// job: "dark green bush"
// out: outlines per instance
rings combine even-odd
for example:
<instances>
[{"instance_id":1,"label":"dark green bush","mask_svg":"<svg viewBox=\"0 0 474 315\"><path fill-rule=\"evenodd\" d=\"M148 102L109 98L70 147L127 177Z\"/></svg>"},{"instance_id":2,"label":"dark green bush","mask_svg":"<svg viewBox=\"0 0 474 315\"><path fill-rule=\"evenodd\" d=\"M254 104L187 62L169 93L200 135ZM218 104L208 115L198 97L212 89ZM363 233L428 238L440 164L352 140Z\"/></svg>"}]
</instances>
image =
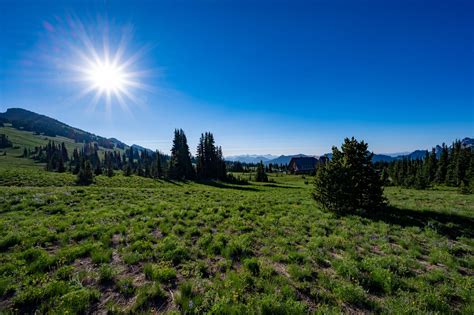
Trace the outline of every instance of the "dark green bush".
<instances>
[{"instance_id":1,"label":"dark green bush","mask_svg":"<svg viewBox=\"0 0 474 315\"><path fill-rule=\"evenodd\" d=\"M319 166L315 180L315 189L313 195L314 199L324 208L332 211L344 213L353 211L359 209L371 210L383 207L386 201L383 195L383 180L373 166L372 161L373 153L368 152L368 146L364 141L359 142L353 138L351 139L346 138L342 146L340 151L337 147L333 147L331 160L325 164Z\"/></svg>"}]
</instances>

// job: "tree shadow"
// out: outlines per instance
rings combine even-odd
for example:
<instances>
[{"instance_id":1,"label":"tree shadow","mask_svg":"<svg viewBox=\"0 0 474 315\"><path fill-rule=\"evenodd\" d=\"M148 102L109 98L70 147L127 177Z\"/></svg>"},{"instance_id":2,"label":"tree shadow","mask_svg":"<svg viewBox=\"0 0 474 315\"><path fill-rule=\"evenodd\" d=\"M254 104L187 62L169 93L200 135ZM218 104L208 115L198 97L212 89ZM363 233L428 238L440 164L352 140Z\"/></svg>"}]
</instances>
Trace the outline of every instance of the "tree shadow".
<instances>
[{"instance_id":1,"label":"tree shadow","mask_svg":"<svg viewBox=\"0 0 474 315\"><path fill-rule=\"evenodd\" d=\"M269 184L262 184L261 186L269 187L280 188L299 189L302 187L292 186L284 185L280 185L273 183Z\"/></svg>"},{"instance_id":2,"label":"tree shadow","mask_svg":"<svg viewBox=\"0 0 474 315\"><path fill-rule=\"evenodd\" d=\"M398 208L391 206L389 206L384 209L373 211L367 211L356 213L360 216L375 221L382 221L389 224L399 225L403 227L407 227L416 226L421 228L428 227L435 229L438 233L446 236L452 239L462 236L473 238L474 236L474 218L457 214L449 214L434 210L417 211L412 209Z\"/></svg>"},{"instance_id":3,"label":"tree shadow","mask_svg":"<svg viewBox=\"0 0 474 315\"><path fill-rule=\"evenodd\" d=\"M258 189L251 187L240 186L234 185L229 185L221 182L213 181L197 181L198 184L215 187L217 188L228 189L240 190L245 191L259 191Z\"/></svg>"},{"instance_id":4,"label":"tree shadow","mask_svg":"<svg viewBox=\"0 0 474 315\"><path fill-rule=\"evenodd\" d=\"M183 186L183 184L185 184L189 181L181 180L183 181L174 180L163 178L162 178L158 180L164 182L178 186Z\"/></svg>"}]
</instances>

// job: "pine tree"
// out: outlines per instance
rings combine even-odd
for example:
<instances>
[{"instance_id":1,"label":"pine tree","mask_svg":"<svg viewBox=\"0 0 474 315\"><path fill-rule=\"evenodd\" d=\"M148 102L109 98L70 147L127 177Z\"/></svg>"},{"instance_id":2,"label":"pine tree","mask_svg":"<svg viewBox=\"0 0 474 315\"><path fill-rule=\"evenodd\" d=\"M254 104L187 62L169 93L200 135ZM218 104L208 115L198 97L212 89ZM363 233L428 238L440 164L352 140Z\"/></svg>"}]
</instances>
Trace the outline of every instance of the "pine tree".
<instances>
[{"instance_id":1,"label":"pine tree","mask_svg":"<svg viewBox=\"0 0 474 315\"><path fill-rule=\"evenodd\" d=\"M457 185L460 186L463 182L464 186L469 187L469 177L468 179L469 172L471 153L471 149L469 148L462 148L461 146L459 153L457 166L456 170L457 180Z\"/></svg>"},{"instance_id":2,"label":"pine tree","mask_svg":"<svg viewBox=\"0 0 474 315\"><path fill-rule=\"evenodd\" d=\"M132 172L132 170L130 164L131 163L127 163L127 165L126 163L123 171L124 175L125 176L131 176Z\"/></svg>"},{"instance_id":3,"label":"pine tree","mask_svg":"<svg viewBox=\"0 0 474 315\"><path fill-rule=\"evenodd\" d=\"M112 177L114 174L113 164L112 159L113 157L112 153L107 153L106 151L105 158L105 164L107 172L108 173L106 173L108 177Z\"/></svg>"},{"instance_id":4,"label":"pine tree","mask_svg":"<svg viewBox=\"0 0 474 315\"><path fill-rule=\"evenodd\" d=\"M97 164L96 162L96 166L94 172L95 175L98 176L102 174L102 166L101 168L100 160Z\"/></svg>"},{"instance_id":5,"label":"pine tree","mask_svg":"<svg viewBox=\"0 0 474 315\"><path fill-rule=\"evenodd\" d=\"M260 182L268 182L268 178L266 172L265 174L265 170L264 165L262 161L259 161L261 162L257 164L256 176L255 181Z\"/></svg>"},{"instance_id":6,"label":"pine tree","mask_svg":"<svg viewBox=\"0 0 474 315\"><path fill-rule=\"evenodd\" d=\"M427 153L425 158L423 162L424 174L425 177L428 183L430 183L434 181L436 176L437 168L437 161L436 152L434 148L433 148L430 155Z\"/></svg>"},{"instance_id":7,"label":"pine tree","mask_svg":"<svg viewBox=\"0 0 474 315\"><path fill-rule=\"evenodd\" d=\"M189 146L188 146L186 137L182 129L176 129L174 133L174 137L173 144L171 152L171 157L169 167L169 174L172 179L177 179L181 180L186 179L195 179L195 174L194 169L192 165L191 159L191 155L189 151Z\"/></svg>"},{"instance_id":8,"label":"pine tree","mask_svg":"<svg viewBox=\"0 0 474 315\"><path fill-rule=\"evenodd\" d=\"M163 169L161 161L162 157L159 151L156 151L156 178L162 178L163 176Z\"/></svg>"},{"instance_id":9,"label":"pine tree","mask_svg":"<svg viewBox=\"0 0 474 315\"><path fill-rule=\"evenodd\" d=\"M226 180L226 169L225 162L223 158L222 149L221 147L216 147L213 134L209 132L205 132L207 133L202 134L197 148L196 163L197 178L202 179L215 179Z\"/></svg>"},{"instance_id":10,"label":"pine tree","mask_svg":"<svg viewBox=\"0 0 474 315\"><path fill-rule=\"evenodd\" d=\"M73 152L73 155L72 160L70 163L70 167L72 171L73 174L78 174L80 169L80 162L81 164L80 157L79 153L76 147Z\"/></svg>"},{"instance_id":11,"label":"pine tree","mask_svg":"<svg viewBox=\"0 0 474 315\"><path fill-rule=\"evenodd\" d=\"M62 142L61 147L61 156L64 162L65 161L69 161L69 156L67 150L67 149L64 142Z\"/></svg>"},{"instance_id":12,"label":"pine tree","mask_svg":"<svg viewBox=\"0 0 474 315\"><path fill-rule=\"evenodd\" d=\"M92 167L90 161L83 158L81 162L81 164L80 169L77 175L77 178L76 183L79 185L88 185L92 184L93 180L93 176Z\"/></svg>"},{"instance_id":13,"label":"pine tree","mask_svg":"<svg viewBox=\"0 0 474 315\"><path fill-rule=\"evenodd\" d=\"M373 154L368 151L368 146L364 141L359 142L353 138L351 139L346 138L340 150L336 147L333 147L332 154L332 159L322 166L318 167L315 182L315 190L313 194L314 199L325 208L333 211L342 212L349 212L358 209L373 210L383 207L386 203L383 193L383 183L380 176L373 166L372 161Z\"/></svg>"},{"instance_id":14,"label":"pine tree","mask_svg":"<svg viewBox=\"0 0 474 315\"><path fill-rule=\"evenodd\" d=\"M0 148L8 148L13 146L13 143L7 138L9 137L4 134L0 134ZM6 151L3 152L6 153ZM5 153L4 155L6 155Z\"/></svg>"},{"instance_id":15,"label":"pine tree","mask_svg":"<svg viewBox=\"0 0 474 315\"><path fill-rule=\"evenodd\" d=\"M460 141L455 141L449 151L448 164L446 176L446 184L449 186L457 186L460 184L459 171L459 163L460 157L461 145Z\"/></svg>"},{"instance_id":16,"label":"pine tree","mask_svg":"<svg viewBox=\"0 0 474 315\"><path fill-rule=\"evenodd\" d=\"M58 165L57 170L59 173L62 173L66 171L66 169L64 163L63 158L64 157L60 156L58 161Z\"/></svg>"},{"instance_id":17,"label":"pine tree","mask_svg":"<svg viewBox=\"0 0 474 315\"><path fill-rule=\"evenodd\" d=\"M474 192L474 148L471 148L470 151L470 161L469 166L466 177L468 182L469 182L469 186L472 192L473 190Z\"/></svg>"},{"instance_id":18,"label":"pine tree","mask_svg":"<svg viewBox=\"0 0 474 315\"><path fill-rule=\"evenodd\" d=\"M419 189L426 189L428 186L429 181L425 171L424 171L421 163L418 164L420 165L417 169L416 176L415 174L415 179L413 184L414 188Z\"/></svg>"},{"instance_id":19,"label":"pine tree","mask_svg":"<svg viewBox=\"0 0 474 315\"><path fill-rule=\"evenodd\" d=\"M448 161L449 151L447 146L446 146L443 142L440 157L438 163L435 179L438 184L444 184L446 181L446 175L448 167Z\"/></svg>"},{"instance_id":20,"label":"pine tree","mask_svg":"<svg viewBox=\"0 0 474 315\"><path fill-rule=\"evenodd\" d=\"M227 179L227 173L226 164L223 157L222 149L220 146L217 148L216 161L217 173L216 175L218 179L223 180L223 181Z\"/></svg>"}]
</instances>

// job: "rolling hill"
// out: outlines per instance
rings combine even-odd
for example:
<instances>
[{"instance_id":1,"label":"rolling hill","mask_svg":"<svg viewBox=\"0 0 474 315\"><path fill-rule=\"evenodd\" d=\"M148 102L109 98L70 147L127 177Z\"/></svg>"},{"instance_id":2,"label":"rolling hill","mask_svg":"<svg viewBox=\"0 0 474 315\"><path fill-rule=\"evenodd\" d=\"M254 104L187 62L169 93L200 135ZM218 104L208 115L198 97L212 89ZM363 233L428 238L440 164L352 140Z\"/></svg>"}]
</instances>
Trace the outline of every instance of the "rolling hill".
<instances>
[{"instance_id":1,"label":"rolling hill","mask_svg":"<svg viewBox=\"0 0 474 315\"><path fill-rule=\"evenodd\" d=\"M71 139L78 143L89 142L97 142L99 146L108 149L115 149L113 148L124 149L127 145L114 138L107 139L68 125L47 116L38 114L21 108L10 108L4 113L0 113L0 120L3 125L10 124L15 129L32 132L37 135L41 135L49 137L62 137Z\"/></svg>"}]
</instances>

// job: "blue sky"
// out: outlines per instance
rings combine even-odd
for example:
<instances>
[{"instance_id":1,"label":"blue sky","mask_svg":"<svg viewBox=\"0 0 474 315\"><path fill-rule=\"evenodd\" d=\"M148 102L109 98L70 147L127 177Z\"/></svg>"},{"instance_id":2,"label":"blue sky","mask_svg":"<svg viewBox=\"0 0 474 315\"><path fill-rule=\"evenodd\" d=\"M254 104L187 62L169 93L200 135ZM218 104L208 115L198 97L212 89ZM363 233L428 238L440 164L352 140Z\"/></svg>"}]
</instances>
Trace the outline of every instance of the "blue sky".
<instances>
[{"instance_id":1,"label":"blue sky","mask_svg":"<svg viewBox=\"0 0 474 315\"><path fill-rule=\"evenodd\" d=\"M212 131L226 155L245 154L322 154L330 151L331 145L339 145L345 137L354 136L366 140L374 152L383 153L415 150L474 135L474 2L468 1L174 1L18 1L0 0L0 112L10 107L21 107L54 117L73 126L105 136L169 152L174 127L184 128L193 151L201 132ZM88 51L75 36L70 21L82 22L86 34L97 48L107 37L111 51L118 47L122 34L129 34L124 58L134 55L133 71L144 71L137 80L146 88L132 88L136 102L128 101L129 111L124 110L113 98L109 112L102 97L93 108L93 93L78 97L87 86L73 79L81 73L72 71L68 65L80 65L76 51Z\"/></svg>"}]
</instances>

